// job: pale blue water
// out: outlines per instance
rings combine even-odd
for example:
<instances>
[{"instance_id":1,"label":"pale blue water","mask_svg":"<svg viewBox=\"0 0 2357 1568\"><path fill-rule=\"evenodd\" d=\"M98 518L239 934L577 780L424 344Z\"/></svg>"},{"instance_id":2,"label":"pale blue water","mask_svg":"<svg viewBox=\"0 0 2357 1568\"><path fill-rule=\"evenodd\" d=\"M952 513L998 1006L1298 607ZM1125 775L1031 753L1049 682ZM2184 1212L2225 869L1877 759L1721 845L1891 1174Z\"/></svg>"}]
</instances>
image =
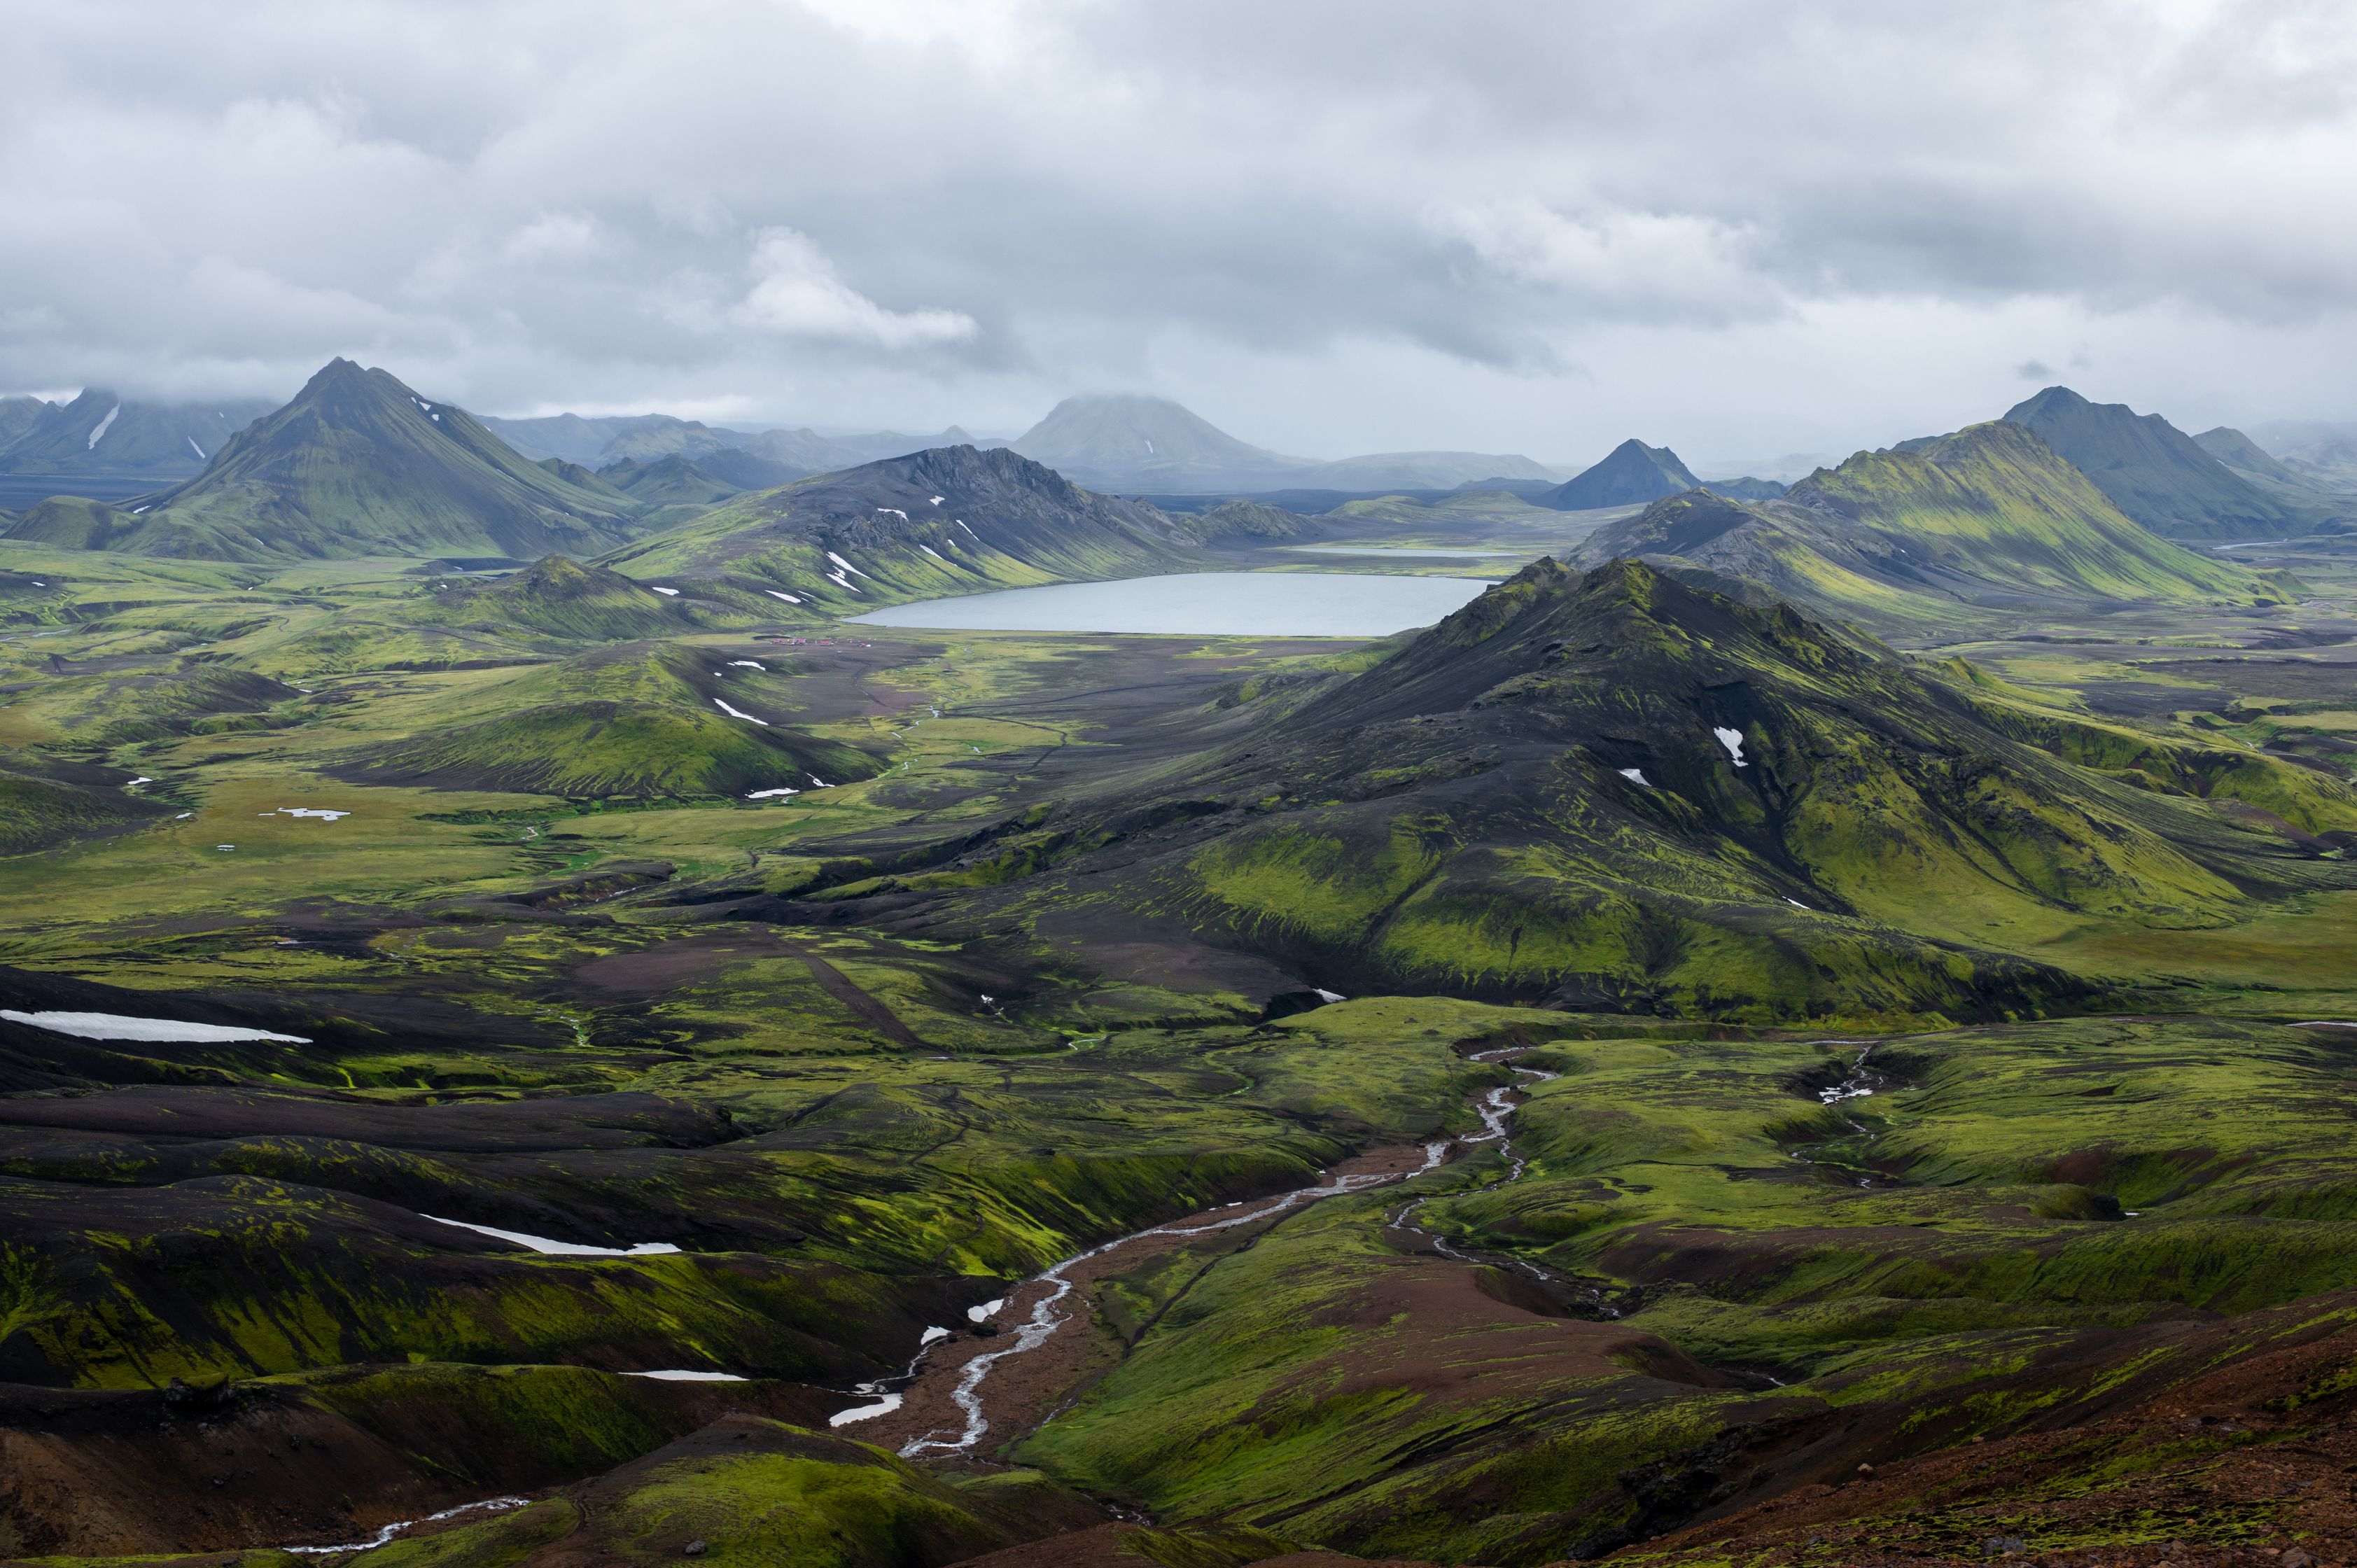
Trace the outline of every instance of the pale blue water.
<instances>
[{"instance_id":1,"label":"pale blue water","mask_svg":"<svg viewBox=\"0 0 2357 1568\"><path fill-rule=\"evenodd\" d=\"M1534 558L1540 551L1513 551L1471 548L1461 549L1336 544L1318 544L1303 546L1284 546L1287 551L1375 557L1402 557L1448 559L1480 557Z\"/></svg>"},{"instance_id":2,"label":"pale blue water","mask_svg":"<svg viewBox=\"0 0 2357 1568\"><path fill-rule=\"evenodd\" d=\"M1181 574L1106 582L1058 585L971 595L892 607L852 618L852 624L947 629L1103 632L1172 635L1375 637L1435 623L1479 595L1491 583L1472 578L1345 574L1249 572Z\"/></svg>"}]
</instances>

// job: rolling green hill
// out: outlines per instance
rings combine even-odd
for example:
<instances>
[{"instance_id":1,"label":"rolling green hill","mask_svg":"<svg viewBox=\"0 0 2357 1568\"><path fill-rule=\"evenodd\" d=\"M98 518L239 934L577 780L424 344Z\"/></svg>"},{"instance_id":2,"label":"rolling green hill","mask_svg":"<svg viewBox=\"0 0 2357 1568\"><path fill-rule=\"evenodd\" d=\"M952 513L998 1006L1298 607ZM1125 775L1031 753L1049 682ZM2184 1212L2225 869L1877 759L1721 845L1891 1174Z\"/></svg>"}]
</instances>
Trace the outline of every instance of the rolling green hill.
<instances>
[{"instance_id":1,"label":"rolling green hill","mask_svg":"<svg viewBox=\"0 0 2357 1568\"><path fill-rule=\"evenodd\" d=\"M1863 453L1797 483L1782 498L1747 502L1698 491L1671 498L1590 536L1577 556L1585 564L1623 556L1668 557L1756 582L1797 603L1889 628L1935 621L1963 607L2015 609L2107 601L2249 605L2281 601L2286 592L2270 578L2158 537L2125 515L2084 476L2019 424L1992 422L1905 450Z\"/></svg>"},{"instance_id":2,"label":"rolling green hill","mask_svg":"<svg viewBox=\"0 0 2357 1568\"><path fill-rule=\"evenodd\" d=\"M2233 470L2158 414L2137 415L2124 404L2094 404L2066 387L2049 387L2012 408L2004 417L2036 433L2049 446L2083 472L2125 513L2158 534L2190 540L2244 540L2302 534L2357 517L2357 509L2321 505L2284 496Z\"/></svg>"},{"instance_id":3,"label":"rolling green hill","mask_svg":"<svg viewBox=\"0 0 2357 1568\"><path fill-rule=\"evenodd\" d=\"M1214 755L1161 768L955 846L929 879L942 889L1016 879L972 897L991 919L1028 909L1081 944L1137 941L1144 929L1275 958L1334 991L1438 992L1579 1008L1791 1019L1830 1009L1957 1016L2027 1007L2075 993L2081 983L2018 955L2089 915L2189 928L2224 919L2261 889L2336 885L2350 875L2304 835L2357 828L2357 796L2337 780L2240 752L2206 758L2018 701L1960 669L1964 685L1778 606L1760 609L1622 559L1579 576L1544 558L1361 674L1288 707ZM2241 828L2193 796L2251 796L2304 826L2287 835Z\"/></svg>"},{"instance_id":4,"label":"rolling green hill","mask_svg":"<svg viewBox=\"0 0 2357 1568\"><path fill-rule=\"evenodd\" d=\"M689 609L673 598L600 566L577 563L562 554L549 554L519 573L489 581L462 581L436 594L431 609L419 611L416 618L445 625L480 626L494 629L520 629L579 641L623 641L676 635L698 625Z\"/></svg>"},{"instance_id":5,"label":"rolling green hill","mask_svg":"<svg viewBox=\"0 0 2357 1568\"><path fill-rule=\"evenodd\" d=\"M705 651L662 644L623 643L533 670L450 712L442 723L399 740L363 748L339 760L334 771L353 781L561 795L570 798L684 798L823 788L872 776L880 765L864 751L814 736L789 722L799 708L782 662L750 669Z\"/></svg>"},{"instance_id":6,"label":"rolling green hill","mask_svg":"<svg viewBox=\"0 0 2357 1568\"><path fill-rule=\"evenodd\" d=\"M240 431L197 476L110 521L102 547L151 555L248 562L407 554L535 557L555 550L590 553L623 542L640 529L634 505L558 477L519 456L460 409L423 400L391 375L339 360L321 370L291 403ZM16 524L8 536L67 542L57 522Z\"/></svg>"},{"instance_id":7,"label":"rolling green hill","mask_svg":"<svg viewBox=\"0 0 2357 1568\"><path fill-rule=\"evenodd\" d=\"M777 609L779 602L845 615L909 599L1003 587L1181 570L1200 561L1183 526L1150 505L1097 495L1009 449L956 446L888 459L740 499L656 537L607 554L605 564L636 576L685 584L751 608Z\"/></svg>"},{"instance_id":8,"label":"rolling green hill","mask_svg":"<svg viewBox=\"0 0 2357 1568\"><path fill-rule=\"evenodd\" d=\"M76 550L113 550L125 548L130 541L142 536L142 521L113 505L78 496L58 495L37 503L16 516L0 534L11 540Z\"/></svg>"}]
</instances>

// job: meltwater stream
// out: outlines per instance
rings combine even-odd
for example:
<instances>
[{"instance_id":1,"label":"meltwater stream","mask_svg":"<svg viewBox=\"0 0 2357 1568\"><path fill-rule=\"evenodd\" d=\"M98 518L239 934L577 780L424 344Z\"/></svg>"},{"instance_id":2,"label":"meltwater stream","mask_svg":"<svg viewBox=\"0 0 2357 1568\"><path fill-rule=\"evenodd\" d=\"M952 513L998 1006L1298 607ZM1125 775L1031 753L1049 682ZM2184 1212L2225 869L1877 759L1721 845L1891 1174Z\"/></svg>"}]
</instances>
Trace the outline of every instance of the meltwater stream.
<instances>
[{"instance_id":1,"label":"meltwater stream","mask_svg":"<svg viewBox=\"0 0 2357 1568\"><path fill-rule=\"evenodd\" d=\"M1477 1106L1485 1131L1460 1140L1467 1146L1497 1142L1509 1163L1506 1174L1469 1192L1488 1192L1519 1180L1527 1169L1528 1160L1507 1138L1506 1123L1519 1106L1513 1098L1524 1086L1510 1085L1492 1088ZM1425 1238L1441 1254L1467 1263L1487 1262L1451 1246L1446 1239L1415 1223L1410 1217L1416 1214L1437 1195L1426 1195L1404 1205L1390 1219L1388 1228L1411 1231ZM1529 1047L1508 1047L1475 1054L1471 1059L1503 1063L1533 1083L1553 1080L1561 1074L1521 1065L1507 1058L1518 1057ZM1509 1262L1542 1279L1555 1279L1547 1271L1523 1259L1506 1259ZM1437 1162L1437 1155L1428 1159L1426 1168ZM1445 1149L1447 1144L1434 1144L1429 1149Z\"/></svg>"},{"instance_id":2,"label":"meltwater stream","mask_svg":"<svg viewBox=\"0 0 2357 1568\"><path fill-rule=\"evenodd\" d=\"M1259 1220L1308 1202L1398 1179L1394 1175L1377 1174L1338 1176L1322 1184L1284 1194L1247 1213L1194 1226L1159 1226L1125 1235L1070 1257L1026 1283L1048 1282L1053 1288L1035 1305L1010 1347L979 1355L965 1364L951 1397L965 1418L962 1429L952 1436L932 1432L904 1444L898 1452L904 1458L929 1452L968 1453L990 1427L978 1393L992 1367L1006 1358L1036 1350L1071 1319L1057 1309L1075 1288L1066 1272L1080 1263L1152 1236L1194 1236ZM1437 1156L1428 1156L1426 1170L1437 1163Z\"/></svg>"},{"instance_id":3,"label":"meltwater stream","mask_svg":"<svg viewBox=\"0 0 2357 1568\"><path fill-rule=\"evenodd\" d=\"M1510 1163L1507 1174L1474 1191L1488 1191L1519 1179L1527 1169L1527 1160L1506 1140L1521 1085L1492 1087L1474 1104L1483 1131L1459 1138L1437 1140L1424 1145L1424 1162L1412 1171L1332 1176L1323 1182L1249 1205L1247 1211L1200 1224L1156 1226L1119 1237L1066 1259L1025 1283L1047 1283L1053 1288L1034 1305L1010 1345L965 1362L951 1397L964 1419L954 1434L937 1429L901 1445L899 1455L970 1454L991 1427L981 1400L982 1385L999 1360L1038 1349L1073 1318L1059 1309L1076 1288L1067 1271L1147 1237L1200 1235L1264 1220L1310 1202L1423 1175L1437 1167L1452 1147L1500 1144ZM418 1519L382 1525L370 1541L327 1546L288 1546L278 1550L302 1554L336 1555L382 1545L418 1525L439 1522L474 1511L502 1511L525 1506L529 1499L504 1496L460 1505ZM948 1336L947 1329L928 1329L914 1358L900 1377L860 1385L856 1391L873 1402L836 1412L830 1424L840 1427L887 1414L900 1408L904 1395L887 1391L890 1383L913 1380L931 1348ZM598 1249L466 1225L543 1251L626 1256L654 1248ZM1390 1224L1429 1236L1437 1251L1459 1261L1478 1262L1406 1221L1428 1198L1418 1198L1393 1216ZM637 1374L660 1379L742 1380L729 1374L676 1371ZM1476 1054L1471 1059L1502 1063L1528 1047L1511 1047ZM1557 1078L1555 1073L1509 1063L1513 1070L1533 1083ZM1004 1297L968 1311L974 1322L985 1321L1004 1304ZM1543 1278L1546 1272L1523 1263Z\"/></svg>"},{"instance_id":4,"label":"meltwater stream","mask_svg":"<svg viewBox=\"0 0 2357 1568\"><path fill-rule=\"evenodd\" d=\"M1254 1207L1249 1212L1194 1226L1157 1226L1120 1237L1067 1259L1026 1283L1049 1283L1053 1288L1035 1305L1010 1346L978 1356L964 1365L951 1397L963 1416L963 1426L953 1434L939 1429L907 1442L897 1451L904 1458L930 1453L967 1455L991 1428L980 1393L991 1369L1004 1359L1039 1349L1072 1318L1059 1309L1075 1288L1066 1271L1147 1237L1197 1235L1262 1220L1307 1203L1421 1175L1438 1166L1452 1145L1501 1143L1512 1164L1509 1174L1479 1191L1520 1178L1527 1162L1506 1140L1506 1123L1516 1109L1517 1085L1491 1088L1475 1106L1484 1131L1460 1139L1437 1141L1425 1145L1425 1162L1414 1171L1334 1176L1318 1186L1298 1189ZM1518 1065L1512 1069L1533 1081L1551 1079L1560 1075ZM1475 1060L1501 1061L1527 1047L1475 1054ZM1394 1226L1425 1200L1417 1200L1392 1220ZM1437 1248L1453 1257L1463 1257L1435 1239Z\"/></svg>"}]
</instances>

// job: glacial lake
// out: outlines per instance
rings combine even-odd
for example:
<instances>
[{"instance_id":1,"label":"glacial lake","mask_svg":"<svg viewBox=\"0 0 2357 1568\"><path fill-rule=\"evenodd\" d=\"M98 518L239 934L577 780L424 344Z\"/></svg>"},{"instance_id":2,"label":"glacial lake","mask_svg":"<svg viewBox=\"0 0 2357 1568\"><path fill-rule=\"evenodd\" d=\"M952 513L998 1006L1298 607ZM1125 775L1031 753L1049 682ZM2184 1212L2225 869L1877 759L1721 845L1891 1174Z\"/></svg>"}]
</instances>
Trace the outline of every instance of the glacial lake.
<instances>
[{"instance_id":1,"label":"glacial lake","mask_svg":"<svg viewBox=\"0 0 2357 1568\"><path fill-rule=\"evenodd\" d=\"M1358 574L1243 572L1180 574L1104 582L1064 584L963 596L893 607L850 618L850 624L942 629L1234 636L1376 637L1435 623L1492 585L1480 579Z\"/></svg>"},{"instance_id":2,"label":"glacial lake","mask_svg":"<svg viewBox=\"0 0 2357 1568\"><path fill-rule=\"evenodd\" d=\"M1474 548L1453 548L1331 544L1285 546L1281 548L1295 552L1370 557L1457 559L1481 557L1498 557L1514 559L1534 558L1541 551L1516 551Z\"/></svg>"}]
</instances>

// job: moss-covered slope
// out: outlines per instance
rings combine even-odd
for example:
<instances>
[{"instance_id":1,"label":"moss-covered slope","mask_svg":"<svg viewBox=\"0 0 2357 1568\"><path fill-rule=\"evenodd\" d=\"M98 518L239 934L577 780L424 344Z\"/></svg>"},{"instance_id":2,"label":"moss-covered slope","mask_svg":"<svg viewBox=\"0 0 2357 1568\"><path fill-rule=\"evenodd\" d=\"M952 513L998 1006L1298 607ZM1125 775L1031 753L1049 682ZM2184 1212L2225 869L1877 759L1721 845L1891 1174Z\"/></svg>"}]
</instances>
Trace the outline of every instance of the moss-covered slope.
<instances>
[{"instance_id":1,"label":"moss-covered slope","mask_svg":"<svg viewBox=\"0 0 2357 1568\"><path fill-rule=\"evenodd\" d=\"M353 753L338 767L343 776L364 781L554 794L576 798L741 795L765 790L821 788L874 775L881 764L866 753L813 735L789 722L796 708L789 676L759 660L727 660L711 652L662 644L631 643L593 650L523 674L434 728ZM603 612L626 614L636 607L628 600ZM519 602L546 609L544 602L525 596Z\"/></svg>"},{"instance_id":2,"label":"moss-covered slope","mask_svg":"<svg viewBox=\"0 0 2357 1568\"><path fill-rule=\"evenodd\" d=\"M81 541L68 537L67 518L38 519L27 523L46 543L77 542L143 554L247 562L406 554L538 556L552 551L592 552L616 544L637 532L636 509L609 490L576 485L522 458L459 408L423 400L390 374L338 359L319 371L288 404L240 431L199 474L120 517L83 519Z\"/></svg>"},{"instance_id":3,"label":"moss-covered slope","mask_svg":"<svg viewBox=\"0 0 2357 1568\"><path fill-rule=\"evenodd\" d=\"M604 557L604 564L634 575L690 584L715 596L735 596L748 607L776 611L780 601L844 615L905 600L1050 582L1146 575L1200 564L1191 537L1157 508L1092 493L1009 449L935 448L813 478L741 499L695 521Z\"/></svg>"},{"instance_id":4,"label":"moss-covered slope","mask_svg":"<svg viewBox=\"0 0 2357 1568\"><path fill-rule=\"evenodd\" d=\"M1863 453L1794 485L1782 499L1745 502L1697 490L1665 499L1638 516L1603 528L1582 545L1577 559L1589 564L1620 556L1664 557L1755 581L1794 601L1881 628L1909 629L1976 608L2010 610L2104 602L2244 605L2281 602L2286 591L2273 579L2159 538L2125 514L2087 478L2022 425L1995 421L1909 451Z\"/></svg>"},{"instance_id":5,"label":"moss-covered slope","mask_svg":"<svg viewBox=\"0 0 2357 1568\"><path fill-rule=\"evenodd\" d=\"M1030 909L1056 931L1087 930L1070 901L1103 910L1105 932L1132 931L1144 916L1186 923L1201 940L1282 956L1325 986L1541 997L1565 1004L1784 1017L1827 1012L1977 1014L2069 993L2075 983L2018 956L2088 915L2181 929L2217 923L2262 893L2347 879L2311 833L2357 829L2357 799L2338 781L2253 754L2175 746L2011 701L1777 607L1761 610L1622 560L1581 576L1542 560L1361 675L1296 705L1212 757L1157 770L966 845L930 876L937 886L1017 878L980 902ZM2276 801L2310 824L2293 833L2249 827L2216 806L2244 794Z\"/></svg>"},{"instance_id":6,"label":"moss-covered slope","mask_svg":"<svg viewBox=\"0 0 2357 1568\"><path fill-rule=\"evenodd\" d=\"M486 583L461 581L436 593L431 606L414 610L415 618L443 625L477 626L495 631L519 629L576 641L624 641L676 634L695 628L694 616L674 599L618 573L553 553L517 574Z\"/></svg>"}]
</instances>

